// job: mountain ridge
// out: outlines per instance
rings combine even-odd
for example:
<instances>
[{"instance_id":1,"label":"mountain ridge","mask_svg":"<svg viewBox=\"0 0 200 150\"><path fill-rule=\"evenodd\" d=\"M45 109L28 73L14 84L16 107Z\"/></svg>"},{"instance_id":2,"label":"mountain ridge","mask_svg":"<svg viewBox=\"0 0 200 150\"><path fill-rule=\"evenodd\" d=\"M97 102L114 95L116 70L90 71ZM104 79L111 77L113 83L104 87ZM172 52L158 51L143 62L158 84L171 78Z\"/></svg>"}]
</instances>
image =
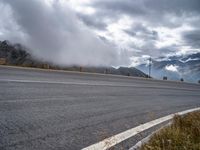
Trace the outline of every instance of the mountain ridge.
<instances>
[{"instance_id":1,"label":"mountain ridge","mask_svg":"<svg viewBox=\"0 0 200 150\"><path fill-rule=\"evenodd\" d=\"M173 56L166 58L168 59L160 60L155 60L157 59L152 60L152 77L159 78L157 79L161 79L165 76L166 76L171 80L180 80L181 78L185 79L185 81L193 82L197 83L200 79L200 53L194 53L192 54L185 55L179 56ZM143 64L138 65L136 68L146 73L148 72L148 64L143 63Z\"/></svg>"}]
</instances>

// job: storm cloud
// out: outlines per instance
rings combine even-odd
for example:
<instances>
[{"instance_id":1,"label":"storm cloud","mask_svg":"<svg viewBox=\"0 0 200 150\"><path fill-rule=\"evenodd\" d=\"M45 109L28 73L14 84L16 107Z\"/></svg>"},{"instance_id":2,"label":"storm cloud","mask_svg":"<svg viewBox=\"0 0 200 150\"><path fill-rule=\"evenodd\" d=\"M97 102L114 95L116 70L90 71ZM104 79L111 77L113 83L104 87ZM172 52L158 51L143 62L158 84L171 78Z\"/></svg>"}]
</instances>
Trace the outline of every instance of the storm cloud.
<instances>
[{"instance_id":1,"label":"storm cloud","mask_svg":"<svg viewBox=\"0 0 200 150\"><path fill-rule=\"evenodd\" d=\"M157 57L157 55L174 55L182 53L183 54L187 54L190 50L193 52L199 52L200 50L198 43L198 33L193 33L199 29L200 15L200 0L174 0L172 1L162 0L102 0L94 0L90 5L95 8L96 12L92 17L104 16L106 20L116 18L109 26L114 27L121 22L128 22L121 25L121 30L124 30L127 35L123 35L123 38L123 39L116 37L117 34L111 34L114 36L115 42L119 42L124 43L124 47L128 48L130 50L139 52L136 55L140 56L145 54L150 55ZM114 32L108 28L105 32L109 38L110 32ZM121 32L119 27L117 32L121 35L120 32ZM111 26L113 22L115 26Z\"/></svg>"},{"instance_id":2,"label":"storm cloud","mask_svg":"<svg viewBox=\"0 0 200 150\"><path fill-rule=\"evenodd\" d=\"M31 1L23 0L6 0L1 2L1 7L4 8L4 12L0 15L3 15L9 14L2 24L1 29L1 33L0 38L10 40L13 42L18 42L23 44L28 47L35 56L44 60L53 62L57 64L66 65L73 65L96 66L105 66L118 65L122 63L128 63L128 59L123 61L121 55L120 51L118 51L113 47L105 43L100 39L84 25L79 21L77 17L71 8L67 5L58 1L52 1L48 3L44 1L36 0L29 0ZM8 24L11 19L13 23L10 23L8 28ZM12 29L14 25L16 28Z\"/></svg>"},{"instance_id":3,"label":"storm cloud","mask_svg":"<svg viewBox=\"0 0 200 150\"><path fill-rule=\"evenodd\" d=\"M150 56L154 58L162 57L166 57L174 55L185 55L189 53L193 53L200 52L199 36L200 26L200 0L174 0L172 1L164 0L87 0L83 1L79 0L42 0L0 0L0 5L1 11L0 18L0 40L6 39L15 42L21 43L30 48L30 52L42 59L51 61L58 64L69 65L115 66L126 66L135 65L132 60L138 60L144 56Z\"/></svg>"}]
</instances>

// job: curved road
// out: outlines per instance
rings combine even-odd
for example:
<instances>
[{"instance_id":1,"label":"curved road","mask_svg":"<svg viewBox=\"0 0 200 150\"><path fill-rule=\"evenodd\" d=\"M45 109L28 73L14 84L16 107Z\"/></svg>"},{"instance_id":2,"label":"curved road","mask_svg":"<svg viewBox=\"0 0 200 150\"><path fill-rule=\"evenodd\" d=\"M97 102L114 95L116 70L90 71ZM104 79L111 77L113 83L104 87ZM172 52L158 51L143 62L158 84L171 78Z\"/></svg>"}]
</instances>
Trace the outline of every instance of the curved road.
<instances>
[{"instance_id":1,"label":"curved road","mask_svg":"<svg viewBox=\"0 0 200 150\"><path fill-rule=\"evenodd\" d=\"M176 82L152 80L118 76L80 73L57 71L45 71L37 69L30 69L0 66L0 149L7 150L58 150L75 150L83 148L102 140L107 137L117 134L138 125L169 114L188 109L200 106L200 85Z\"/></svg>"}]
</instances>

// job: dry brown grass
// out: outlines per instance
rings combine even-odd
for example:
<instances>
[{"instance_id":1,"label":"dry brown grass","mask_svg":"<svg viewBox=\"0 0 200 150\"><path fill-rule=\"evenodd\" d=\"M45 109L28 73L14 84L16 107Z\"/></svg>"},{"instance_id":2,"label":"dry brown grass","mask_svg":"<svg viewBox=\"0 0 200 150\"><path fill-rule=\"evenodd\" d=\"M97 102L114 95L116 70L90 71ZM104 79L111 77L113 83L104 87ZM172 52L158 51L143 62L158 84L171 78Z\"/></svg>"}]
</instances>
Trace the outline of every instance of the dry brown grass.
<instances>
[{"instance_id":1,"label":"dry brown grass","mask_svg":"<svg viewBox=\"0 0 200 150\"><path fill-rule=\"evenodd\" d=\"M158 132L152 136L149 142L143 145L142 144L141 150L200 150L200 111L196 112L190 113L189 114L182 116L176 116L174 117L171 125L167 127L162 129Z\"/></svg>"}]
</instances>

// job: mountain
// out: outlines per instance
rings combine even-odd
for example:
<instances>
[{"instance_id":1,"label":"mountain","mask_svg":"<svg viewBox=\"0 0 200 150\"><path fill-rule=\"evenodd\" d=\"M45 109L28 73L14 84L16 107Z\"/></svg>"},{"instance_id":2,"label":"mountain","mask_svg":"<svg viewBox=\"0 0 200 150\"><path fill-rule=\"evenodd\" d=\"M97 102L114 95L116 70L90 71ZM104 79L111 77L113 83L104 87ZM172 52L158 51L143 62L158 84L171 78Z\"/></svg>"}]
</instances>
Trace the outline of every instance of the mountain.
<instances>
[{"instance_id":1,"label":"mountain","mask_svg":"<svg viewBox=\"0 0 200 150\"><path fill-rule=\"evenodd\" d=\"M89 72L94 73L111 74L128 76L143 77L145 78L148 77L146 74L139 70L133 67L127 68L129 67L121 67L117 69L112 67L90 67L70 66L60 66L34 58L29 52L28 54L28 49L19 44L12 44L8 41L0 41L0 64L8 65L12 65L28 67L32 67L50 69L59 69L63 70L74 71Z\"/></svg>"},{"instance_id":2,"label":"mountain","mask_svg":"<svg viewBox=\"0 0 200 150\"><path fill-rule=\"evenodd\" d=\"M4 64L7 65L12 65L25 66L30 67L28 66L35 67L41 67L39 66L43 64L38 61L35 60L37 59L32 58L32 57L27 51L27 49L19 44L15 44L13 45L7 41L0 41L0 56L1 60L5 60Z\"/></svg>"},{"instance_id":3,"label":"mountain","mask_svg":"<svg viewBox=\"0 0 200 150\"><path fill-rule=\"evenodd\" d=\"M198 82L200 79L200 53L197 53L193 54L178 56L172 56L166 59L162 58L154 60L152 60L152 70L151 75L156 78L161 79L165 76L166 76L171 80L180 80L182 77L185 81L192 82ZM149 68L148 64L142 64L136 67L136 68L141 70L144 72L148 73Z\"/></svg>"}]
</instances>

